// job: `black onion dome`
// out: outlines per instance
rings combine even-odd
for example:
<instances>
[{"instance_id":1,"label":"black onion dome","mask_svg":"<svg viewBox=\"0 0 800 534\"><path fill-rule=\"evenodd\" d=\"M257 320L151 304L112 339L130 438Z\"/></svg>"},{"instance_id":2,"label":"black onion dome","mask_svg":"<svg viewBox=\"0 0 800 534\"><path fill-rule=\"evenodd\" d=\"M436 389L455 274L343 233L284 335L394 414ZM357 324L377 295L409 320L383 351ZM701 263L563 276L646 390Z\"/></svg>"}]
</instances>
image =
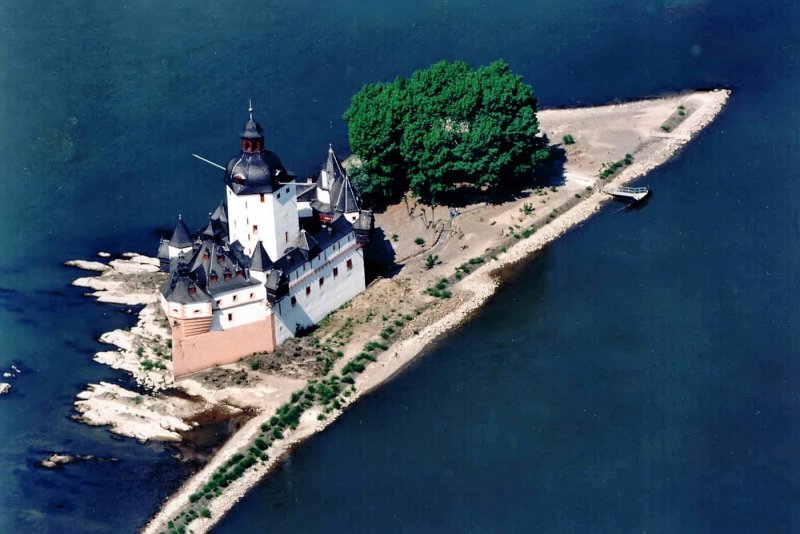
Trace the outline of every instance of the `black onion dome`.
<instances>
[{"instance_id":1,"label":"black onion dome","mask_svg":"<svg viewBox=\"0 0 800 534\"><path fill-rule=\"evenodd\" d=\"M287 171L276 154L268 150L264 149L258 152L242 152L227 163L224 181L236 194L265 193L270 193L278 190L283 182L291 182L296 175Z\"/></svg>"},{"instance_id":2,"label":"black onion dome","mask_svg":"<svg viewBox=\"0 0 800 534\"><path fill-rule=\"evenodd\" d=\"M249 139L253 140L263 138L263 129L259 123L254 120L255 119L250 118L245 125L243 131L239 134L244 139Z\"/></svg>"}]
</instances>

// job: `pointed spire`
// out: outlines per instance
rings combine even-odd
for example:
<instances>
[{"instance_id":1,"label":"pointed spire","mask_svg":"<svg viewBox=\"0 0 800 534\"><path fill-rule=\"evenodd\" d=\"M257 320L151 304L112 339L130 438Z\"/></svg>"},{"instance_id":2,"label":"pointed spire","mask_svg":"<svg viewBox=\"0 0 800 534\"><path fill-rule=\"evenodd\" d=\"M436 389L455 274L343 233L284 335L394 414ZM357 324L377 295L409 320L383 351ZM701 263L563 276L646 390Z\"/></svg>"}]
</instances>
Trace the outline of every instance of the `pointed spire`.
<instances>
[{"instance_id":1,"label":"pointed spire","mask_svg":"<svg viewBox=\"0 0 800 534\"><path fill-rule=\"evenodd\" d=\"M250 120L253 120L253 113L254 109L252 105L252 99L249 99L249 105L248 109Z\"/></svg>"},{"instance_id":2,"label":"pointed spire","mask_svg":"<svg viewBox=\"0 0 800 534\"><path fill-rule=\"evenodd\" d=\"M174 231L169 242L172 247L181 248L191 247L192 245L191 233L183 221L181 216L179 215Z\"/></svg>"}]
</instances>

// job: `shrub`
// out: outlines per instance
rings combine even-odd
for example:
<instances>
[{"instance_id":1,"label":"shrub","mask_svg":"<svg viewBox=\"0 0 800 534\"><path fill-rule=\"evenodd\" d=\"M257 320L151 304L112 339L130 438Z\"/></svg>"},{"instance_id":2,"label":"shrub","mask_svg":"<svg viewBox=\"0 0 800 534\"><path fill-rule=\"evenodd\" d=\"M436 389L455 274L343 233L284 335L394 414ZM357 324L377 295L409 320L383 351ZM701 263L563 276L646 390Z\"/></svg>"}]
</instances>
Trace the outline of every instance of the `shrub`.
<instances>
[{"instance_id":1,"label":"shrub","mask_svg":"<svg viewBox=\"0 0 800 534\"><path fill-rule=\"evenodd\" d=\"M211 513L209 509L204 507L200 512L200 515L205 518L209 518L211 517Z\"/></svg>"},{"instance_id":2,"label":"shrub","mask_svg":"<svg viewBox=\"0 0 800 534\"><path fill-rule=\"evenodd\" d=\"M562 137L563 144L567 145L571 145L575 143L575 141L574 137L570 134L567 134Z\"/></svg>"},{"instance_id":3,"label":"shrub","mask_svg":"<svg viewBox=\"0 0 800 534\"><path fill-rule=\"evenodd\" d=\"M416 237L414 241L414 243L420 246L422 246L425 244L425 240L421 237Z\"/></svg>"},{"instance_id":4,"label":"shrub","mask_svg":"<svg viewBox=\"0 0 800 534\"><path fill-rule=\"evenodd\" d=\"M426 269L429 270L433 268L438 262L439 264L439 259L438 255L435 255L429 254L426 259L425 266Z\"/></svg>"},{"instance_id":5,"label":"shrub","mask_svg":"<svg viewBox=\"0 0 800 534\"><path fill-rule=\"evenodd\" d=\"M144 351L143 347L139 347L136 349L136 353L140 358L144 355Z\"/></svg>"},{"instance_id":6,"label":"shrub","mask_svg":"<svg viewBox=\"0 0 800 534\"><path fill-rule=\"evenodd\" d=\"M257 438L255 441L255 445L258 449L262 451L268 449L269 445L265 440L261 438Z\"/></svg>"},{"instance_id":7,"label":"shrub","mask_svg":"<svg viewBox=\"0 0 800 534\"><path fill-rule=\"evenodd\" d=\"M251 370L258 370L260 367L260 362L256 360L252 362L251 362L250 366Z\"/></svg>"},{"instance_id":8,"label":"shrub","mask_svg":"<svg viewBox=\"0 0 800 534\"><path fill-rule=\"evenodd\" d=\"M284 436L280 428L276 427L272 430L271 436L275 439L282 439Z\"/></svg>"},{"instance_id":9,"label":"shrub","mask_svg":"<svg viewBox=\"0 0 800 534\"><path fill-rule=\"evenodd\" d=\"M391 240L394 242L397 242L399 239L399 235L395 233L394 232L391 236Z\"/></svg>"},{"instance_id":10,"label":"shrub","mask_svg":"<svg viewBox=\"0 0 800 534\"><path fill-rule=\"evenodd\" d=\"M484 259L481 257L476 257L469 260L469 262L470 264L475 265L484 263Z\"/></svg>"}]
</instances>

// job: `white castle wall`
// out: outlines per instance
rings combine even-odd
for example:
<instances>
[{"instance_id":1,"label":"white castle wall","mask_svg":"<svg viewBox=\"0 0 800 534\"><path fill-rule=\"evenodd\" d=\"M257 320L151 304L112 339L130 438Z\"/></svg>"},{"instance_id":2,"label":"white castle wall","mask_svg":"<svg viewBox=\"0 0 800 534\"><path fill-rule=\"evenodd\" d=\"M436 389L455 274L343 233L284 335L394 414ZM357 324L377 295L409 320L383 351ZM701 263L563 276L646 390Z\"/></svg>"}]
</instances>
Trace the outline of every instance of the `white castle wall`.
<instances>
[{"instance_id":1,"label":"white castle wall","mask_svg":"<svg viewBox=\"0 0 800 534\"><path fill-rule=\"evenodd\" d=\"M215 307L211 330L225 330L263 320L271 313L266 303L266 289L262 284L226 292L215 295Z\"/></svg>"},{"instance_id":2,"label":"white castle wall","mask_svg":"<svg viewBox=\"0 0 800 534\"><path fill-rule=\"evenodd\" d=\"M293 335L298 325L309 326L318 322L328 314L353 298L365 289L365 277L363 251L357 247L353 234L342 240L337 251L330 247L314 261L310 269L296 271L290 278L289 294L278 302L273 309L276 316L276 342L280 343ZM347 269L347 259L352 261L351 269ZM335 267L338 271L337 277L332 274ZM319 285L320 278L324 280L323 284ZM295 304L291 305L294 297Z\"/></svg>"},{"instance_id":3,"label":"white castle wall","mask_svg":"<svg viewBox=\"0 0 800 534\"><path fill-rule=\"evenodd\" d=\"M243 246L247 254L251 255L257 242L261 240L272 261L281 257L288 244L293 242L299 232L298 212L295 187L291 186L284 187L270 194L237 195L226 185L230 242L239 241Z\"/></svg>"}]
</instances>

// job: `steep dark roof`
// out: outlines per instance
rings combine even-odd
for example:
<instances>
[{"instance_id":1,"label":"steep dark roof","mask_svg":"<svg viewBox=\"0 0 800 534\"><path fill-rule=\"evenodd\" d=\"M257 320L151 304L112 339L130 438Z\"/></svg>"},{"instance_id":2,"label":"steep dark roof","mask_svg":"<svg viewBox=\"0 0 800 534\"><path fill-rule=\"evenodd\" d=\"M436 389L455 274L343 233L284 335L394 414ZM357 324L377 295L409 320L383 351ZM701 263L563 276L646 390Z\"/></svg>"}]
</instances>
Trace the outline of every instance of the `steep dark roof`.
<instances>
[{"instance_id":1,"label":"steep dark roof","mask_svg":"<svg viewBox=\"0 0 800 534\"><path fill-rule=\"evenodd\" d=\"M245 139L250 139L252 140L262 138L264 137L263 133L263 129L259 123L254 120L251 115L249 120L245 124L241 133L240 132L240 136Z\"/></svg>"},{"instance_id":2,"label":"steep dark roof","mask_svg":"<svg viewBox=\"0 0 800 534\"><path fill-rule=\"evenodd\" d=\"M217 241L221 240L227 236L227 231L222 222L211 217L210 217L208 223L205 228L200 231L199 234L203 239L211 239Z\"/></svg>"},{"instance_id":3,"label":"steep dark roof","mask_svg":"<svg viewBox=\"0 0 800 534\"><path fill-rule=\"evenodd\" d=\"M274 262L273 269L286 273L291 273L312 259L308 251L297 248L290 248L285 251L283 256Z\"/></svg>"},{"instance_id":4,"label":"steep dark roof","mask_svg":"<svg viewBox=\"0 0 800 534\"><path fill-rule=\"evenodd\" d=\"M319 245L313 236L309 235L305 230L301 230L294 242L293 246L309 253L313 258L318 253L320 249Z\"/></svg>"},{"instance_id":5,"label":"steep dark roof","mask_svg":"<svg viewBox=\"0 0 800 534\"><path fill-rule=\"evenodd\" d=\"M324 227L313 236L319 245L320 250L324 250L331 246L334 242L338 241L347 235L353 232L353 227L343 216L338 215L331 223Z\"/></svg>"},{"instance_id":6,"label":"steep dark roof","mask_svg":"<svg viewBox=\"0 0 800 534\"><path fill-rule=\"evenodd\" d=\"M191 234L185 223L179 215L174 231L168 244L176 248L184 248L192 246L192 241Z\"/></svg>"},{"instance_id":7,"label":"steep dark roof","mask_svg":"<svg viewBox=\"0 0 800 534\"><path fill-rule=\"evenodd\" d=\"M246 268L250 268L251 262L250 257L248 257L246 253L242 244L237 240L229 245L229 250L235 261Z\"/></svg>"},{"instance_id":8,"label":"steep dark roof","mask_svg":"<svg viewBox=\"0 0 800 534\"><path fill-rule=\"evenodd\" d=\"M250 266L250 270L265 273L269 271L273 267L273 263L265 249L261 241L259 241L256 246L253 252Z\"/></svg>"},{"instance_id":9,"label":"steep dark roof","mask_svg":"<svg viewBox=\"0 0 800 534\"><path fill-rule=\"evenodd\" d=\"M162 238L160 241L157 256L161 260L169 260L169 241Z\"/></svg>"},{"instance_id":10,"label":"steep dark roof","mask_svg":"<svg viewBox=\"0 0 800 534\"><path fill-rule=\"evenodd\" d=\"M218 206L211 215L211 219L219 221L227 225L228 221L227 207L223 200Z\"/></svg>"},{"instance_id":11,"label":"steep dark roof","mask_svg":"<svg viewBox=\"0 0 800 534\"><path fill-rule=\"evenodd\" d=\"M332 199L335 211L342 213L352 213L360 211L360 207L358 203L357 198L348 177L345 175L342 182L339 183L338 194L336 200Z\"/></svg>"},{"instance_id":12,"label":"steep dark roof","mask_svg":"<svg viewBox=\"0 0 800 534\"><path fill-rule=\"evenodd\" d=\"M212 296L227 291L258 284L259 282L250 278L243 264L236 260L237 253L224 243L216 243L210 240L206 240L194 249L191 258L187 264L188 276Z\"/></svg>"},{"instance_id":13,"label":"steep dark roof","mask_svg":"<svg viewBox=\"0 0 800 534\"><path fill-rule=\"evenodd\" d=\"M170 279L161 286L160 291L168 301L183 304L210 302L212 298L196 284L190 277L185 263L179 262L176 267L171 273Z\"/></svg>"},{"instance_id":14,"label":"steep dark roof","mask_svg":"<svg viewBox=\"0 0 800 534\"><path fill-rule=\"evenodd\" d=\"M304 188L300 187L297 187L297 202L306 202L314 200L316 197L316 185L312 184Z\"/></svg>"},{"instance_id":15,"label":"steep dark roof","mask_svg":"<svg viewBox=\"0 0 800 534\"><path fill-rule=\"evenodd\" d=\"M242 152L237 156L231 159L226 167L224 178L225 183L237 194L270 193L280 188L282 183L294 181L296 177L295 173L288 172L276 154L268 150L264 149L258 152Z\"/></svg>"},{"instance_id":16,"label":"steep dark roof","mask_svg":"<svg viewBox=\"0 0 800 534\"><path fill-rule=\"evenodd\" d=\"M341 181L344 177L344 172L331 146L329 146L326 162L321 169L319 175L317 182L317 186L326 190L333 191L337 181Z\"/></svg>"}]
</instances>

